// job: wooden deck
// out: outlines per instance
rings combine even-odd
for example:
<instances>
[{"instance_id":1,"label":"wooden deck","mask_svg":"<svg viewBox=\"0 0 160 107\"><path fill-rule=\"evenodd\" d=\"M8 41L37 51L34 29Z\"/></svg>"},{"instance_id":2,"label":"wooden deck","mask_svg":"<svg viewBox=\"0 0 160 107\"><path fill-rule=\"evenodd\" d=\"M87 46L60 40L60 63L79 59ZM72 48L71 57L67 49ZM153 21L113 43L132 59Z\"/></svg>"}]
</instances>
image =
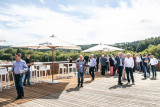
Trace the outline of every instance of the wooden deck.
<instances>
[{"instance_id":1,"label":"wooden deck","mask_svg":"<svg viewBox=\"0 0 160 107\"><path fill-rule=\"evenodd\" d=\"M2 93L1 91L0 94L0 107L5 107L14 106L30 101L37 99L42 98L49 95L59 93L59 95L55 97L58 99L58 98L63 91L66 90L72 89L76 87L77 85L77 77L72 78L71 76L71 78L57 79L55 79L59 82L58 84L50 85L44 82L41 83L37 83L30 86L24 86L24 92L25 96L24 98L19 100L15 100L15 99L17 95L15 87L11 87L11 89L3 89ZM90 82L91 78L90 75L85 75L84 84L90 83L91 81ZM100 79L103 78L105 78L100 75L100 73L96 72L96 77L95 81ZM57 78L57 75L55 75L54 78ZM51 79L51 76L49 76L49 79Z\"/></svg>"},{"instance_id":2,"label":"wooden deck","mask_svg":"<svg viewBox=\"0 0 160 107\"><path fill-rule=\"evenodd\" d=\"M77 78L63 79L58 79L59 83L54 85L48 85L47 83L35 84L29 87L24 87L25 93L25 98L20 100L15 101L16 93L15 87L13 87L9 90L3 90L0 94L0 106L9 107L9 106L24 107L160 107L160 72L156 73L158 77L157 80L153 80L149 78L146 80L142 80L143 77L142 74L136 73L134 73L135 83L137 85L126 85L127 81L121 81L125 84L122 86L117 85L117 76L112 77L110 76L102 77L99 72L98 74L96 71L96 80L92 82L90 82L90 76L88 75L85 76L85 83L83 88L77 88Z\"/></svg>"}]
</instances>

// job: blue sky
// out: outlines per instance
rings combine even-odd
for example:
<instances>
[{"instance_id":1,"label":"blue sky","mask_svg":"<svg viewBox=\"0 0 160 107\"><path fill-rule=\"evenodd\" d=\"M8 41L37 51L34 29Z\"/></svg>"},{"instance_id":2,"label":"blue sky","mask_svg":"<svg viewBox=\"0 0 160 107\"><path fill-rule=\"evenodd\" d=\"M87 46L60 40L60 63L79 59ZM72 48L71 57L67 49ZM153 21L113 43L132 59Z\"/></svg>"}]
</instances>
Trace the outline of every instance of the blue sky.
<instances>
[{"instance_id":1,"label":"blue sky","mask_svg":"<svg viewBox=\"0 0 160 107\"><path fill-rule=\"evenodd\" d=\"M119 42L127 42L144 39L150 37L160 36L160 18L159 14L160 8L160 0L0 0L0 39L3 39L17 43L30 41L42 38L45 38L53 34L60 38L62 38L67 41L71 42L75 44L81 44L100 43L111 44Z\"/></svg>"},{"instance_id":2,"label":"blue sky","mask_svg":"<svg viewBox=\"0 0 160 107\"><path fill-rule=\"evenodd\" d=\"M20 0L2 0L0 1L1 7L10 7L10 5L17 5L24 6L33 5L40 8L44 8L45 7L50 9L54 11L60 12L64 12L64 11L60 9L62 8L59 5L67 6L72 5L88 7L93 6L106 7L104 6L108 5L114 8L118 7L121 4L118 4L122 1L126 2L129 7L131 6L130 0L22 0L24 1ZM77 16L82 16L83 19L84 17L85 19L86 15L80 13L74 12L69 12L67 13L65 12L67 14Z\"/></svg>"},{"instance_id":3,"label":"blue sky","mask_svg":"<svg viewBox=\"0 0 160 107\"><path fill-rule=\"evenodd\" d=\"M26 6L29 5L34 5L42 7L44 6L54 10L57 10L58 6L58 4L69 5L79 5L88 6L92 5L101 6L109 5L113 7L115 7L119 6L119 2L122 1L127 2L128 5L131 5L130 0L22 0L24 1L20 0L1 0L0 2L1 6L4 6L14 4Z\"/></svg>"}]
</instances>

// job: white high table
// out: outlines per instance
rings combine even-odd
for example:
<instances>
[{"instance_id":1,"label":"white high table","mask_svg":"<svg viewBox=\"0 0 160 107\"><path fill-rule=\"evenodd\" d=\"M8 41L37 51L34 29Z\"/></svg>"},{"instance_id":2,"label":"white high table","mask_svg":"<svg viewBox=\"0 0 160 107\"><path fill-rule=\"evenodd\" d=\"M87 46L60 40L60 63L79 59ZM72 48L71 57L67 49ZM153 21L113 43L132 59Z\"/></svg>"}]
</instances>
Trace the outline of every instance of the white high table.
<instances>
[{"instance_id":1,"label":"white high table","mask_svg":"<svg viewBox=\"0 0 160 107\"><path fill-rule=\"evenodd\" d=\"M68 76L69 74L69 65L72 64L76 64L74 63L63 63L61 64L66 64L68 68L68 71L67 69L68 72Z\"/></svg>"},{"instance_id":2,"label":"white high table","mask_svg":"<svg viewBox=\"0 0 160 107\"><path fill-rule=\"evenodd\" d=\"M0 67L12 66L14 64L0 64Z\"/></svg>"},{"instance_id":3,"label":"white high table","mask_svg":"<svg viewBox=\"0 0 160 107\"><path fill-rule=\"evenodd\" d=\"M6 67L0 67L0 69L6 69Z\"/></svg>"},{"instance_id":4,"label":"white high table","mask_svg":"<svg viewBox=\"0 0 160 107\"><path fill-rule=\"evenodd\" d=\"M34 64L34 65L36 68L36 83L41 83L40 76L40 71L38 69L39 66L43 66L43 64ZM38 70L39 72L39 82L38 79Z\"/></svg>"}]
</instances>

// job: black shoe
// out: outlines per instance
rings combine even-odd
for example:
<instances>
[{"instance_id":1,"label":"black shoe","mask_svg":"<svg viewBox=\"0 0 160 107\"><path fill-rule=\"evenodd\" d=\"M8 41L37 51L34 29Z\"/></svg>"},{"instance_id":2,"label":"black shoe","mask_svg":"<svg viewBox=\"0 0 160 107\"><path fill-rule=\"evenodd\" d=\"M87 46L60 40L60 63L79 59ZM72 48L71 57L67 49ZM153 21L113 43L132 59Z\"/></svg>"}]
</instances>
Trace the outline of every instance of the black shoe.
<instances>
[{"instance_id":1,"label":"black shoe","mask_svg":"<svg viewBox=\"0 0 160 107\"><path fill-rule=\"evenodd\" d=\"M21 97L16 97L15 100L17 100Z\"/></svg>"},{"instance_id":2,"label":"black shoe","mask_svg":"<svg viewBox=\"0 0 160 107\"><path fill-rule=\"evenodd\" d=\"M23 84L23 86L26 86L26 84Z\"/></svg>"},{"instance_id":3,"label":"black shoe","mask_svg":"<svg viewBox=\"0 0 160 107\"><path fill-rule=\"evenodd\" d=\"M76 86L79 87L79 84Z\"/></svg>"},{"instance_id":4,"label":"black shoe","mask_svg":"<svg viewBox=\"0 0 160 107\"><path fill-rule=\"evenodd\" d=\"M23 97L19 96L15 99L17 100L22 99L22 98Z\"/></svg>"},{"instance_id":5,"label":"black shoe","mask_svg":"<svg viewBox=\"0 0 160 107\"><path fill-rule=\"evenodd\" d=\"M134 81L132 84L133 85L135 85Z\"/></svg>"},{"instance_id":6,"label":"black shoe","mask_svg":"<svg viewBox=\"0 0 160 107\"><path fill-rule=\"evenodd\" d=\"M83 87L82 83L81 86L82 87Z\"/></svg>"},{"instance_id":7,"label":"black shoe","mask_svg":"<svg viewBox=\"0 0 160 107\"><path fill-rule=\"evenodd\" d=\"M142 78L142 80L146 80L148 78L143 77L145 78Z\"/></svg>"},{"instance_id":8,"label":"black shoe","mask_svg":"<svg viewBox=\"0 0 160 107\"><path fill-rule=\"evenodd\" d=\"M123 83L118 83L118 85L123 85Z\"/></svg>"},{"instance_id":9,"label":"black shoe","mask_svg":"<svg viewBox=\"0 0 160 107\"><path fill-rule=\"evenodd\" d=\"M28 86L32 85L30 84L29 82Z\"/></svg>"}]
</instances>

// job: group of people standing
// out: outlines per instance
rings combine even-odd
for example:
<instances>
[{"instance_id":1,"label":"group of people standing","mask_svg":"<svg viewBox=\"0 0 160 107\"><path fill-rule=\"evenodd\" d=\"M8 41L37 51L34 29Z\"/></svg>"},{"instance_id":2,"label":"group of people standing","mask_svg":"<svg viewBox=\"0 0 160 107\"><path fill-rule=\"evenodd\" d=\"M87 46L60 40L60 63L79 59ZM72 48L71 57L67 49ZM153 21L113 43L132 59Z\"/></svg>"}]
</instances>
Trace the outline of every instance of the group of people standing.
<instances>
[{"instance_id":1,"label":"group of people standing","mask_svg":"<svg viewBox=\"0 0 160 107\"><path fill-rule=\"evenodd\" d=\"M137 70L144 73L144 79L148 78L147 77L147 72L150 78L150 71L152 71L153 77L152 75L152 79L156 79L157 75L156 70L156 65L158 64L158 60L153 56L155 55L147 54L149 55L144 55L143 58L141 54L137 54L136 60L137 66Z\"/></svg>"},{"instance_id":2,"label":"group of people standing","mask_svg":"<svg viewBox=\"0 0 160 107\"><path fill-rule=\"evenodd\" d=\"M140 59L136 61L139 61L137 63L137 67L138 71L142 71L144 74L144 79L147 79L147 75L146 75L148 72L149 76L150 79L150 71L152 71L153 77L152 75L152 79L156 79L157 75L156 70L156 65L158 64L158 60L153 56L155 55L153 55L147 54L149 55L145 55L142 57L141 55L137 55L137 59ZM141 64L142 62L142 66Z\"/></svg>"},{"instance_id":3,"label":"group of people standing","mask_svg":"<svg viewBox=\"0 0 160 107\"><path fill-rule=\"evenodd\" d=\"M105 55L101 55L101 57L99 59L97 55L94 59L94 55L92 53L89 57L87 56L83 57L81 54L76 62L78 73L78 88L79 86L83 87L84 75L86 72L90 74L92 79L90 80L93 81L94 81L95 77L94 72L99 70L99 66L101 70L101 75L105 76L105 72L109 72L110 70L110 75L115 75L117 70L118 76L118 85L122 85L122 74L124 79L125 78L125 74L127 74L127 78L128 82L127 84L130 84L130 77L132 81L133 86L134 84L134 78L133 73L135 68L135 64L137 64L137 70L139 71L143 71L144 73L144 79L148 78L147 77L146 73L148 72L150 78L150 70L152 71L153 75L152 79L156 79L157 75L156 70L156 65L158 64L158 60L153 56L155 55L144 55L142 58L142 55L138 54L131 57L131 54L129 53L126 55L121 52L119 52L116 57L112 54L111 53L110 58L107 54ZM25 61L21 59L21 55L22 54L18 53L15 55L16 61L14 61L12 68L12 73L13 71L15 75L14 76L16 89L17 91L17 98L15 99L20 99L24 97L24 93L23 86L26 86L26 81L27 79L27 85L30 85L30 66L34 64L30 62L30 55L27 55ZM72 62L72 57L70 57L69 61ZM23 75L25 71L25 78ZM23 78L24 78L24 82L22 83Z\"/></svg>"},{"instance_id":4,"label":"group of people standing","mask_svg":"<svg viewBox=\"0 0 160 107\"><path fill-rule=\"evenodd\" d=\"M92 82L94 80L95 76L94 77L94 72L99 70L99 67L100 65L101 75L105 76L106 71L107 72L110 72L110 75L113 76L117 73L118 75L118 85L123 85L122 80L122 79L126 79L125 77L126 77L125 75L127 75L127 80L128 81L127 84L130 84L130 78L132 81L133 86L135 84L133 72L135 72L135 67L137 64L137 71L145 73L144 74L144 79L148 78L146 73L148 72L150 78L150 70L151 70L153 75L152 79L156 79L157 74L156 71L156 65L158 64L158 60L153 56L155 55L151 55L149 54L148 56L146 55L143 56L140 54L135 55L134 53L132 57L130 53L127 53L126 55L121 52L119 52L115 57L112 53L110 56L110 58L107 54L105 55L101 55L101 56L99 59L97 55L94 59L94 57L92 53L88 58L88 56L84 56L84 59L82 55L80 55L78 60L77 60L78 78L78 87L79 87L81 83L81 87L83 87L83 83L85 71L87 74L88 70L92 78Z\"/></svg>"},{"instance_id":5,"label":"group of people standing","mask_svg":"<svg viewBox=\"0 0 160 107\"><path fill-rule=\"evenodd\" d=\"M105 75L105 73L108 69L109 72L108 68L110 68L110 76L111 75L115 75L116 71L118 72L118 84L120 85L124 84L121 82L122 76L122 74L126 75L125 74L124 72L123 74L124 68L127 74L128 85L129 83L130 85L130 78L131 76L132 82L133 85L134 83L133 69L134 67L134 61L129 52L127 55L122 54L124 53L119 52L117 56L115 58L113 54L110 55L110 59L108 56L109 55L102 55L100 58L101 71L101 75ZM109 63L109 64L107 63L108 61ZM109 66L110 63L110 67ZM130 74L130 77L129 76Z\"/></svg>"}]
</instances>

